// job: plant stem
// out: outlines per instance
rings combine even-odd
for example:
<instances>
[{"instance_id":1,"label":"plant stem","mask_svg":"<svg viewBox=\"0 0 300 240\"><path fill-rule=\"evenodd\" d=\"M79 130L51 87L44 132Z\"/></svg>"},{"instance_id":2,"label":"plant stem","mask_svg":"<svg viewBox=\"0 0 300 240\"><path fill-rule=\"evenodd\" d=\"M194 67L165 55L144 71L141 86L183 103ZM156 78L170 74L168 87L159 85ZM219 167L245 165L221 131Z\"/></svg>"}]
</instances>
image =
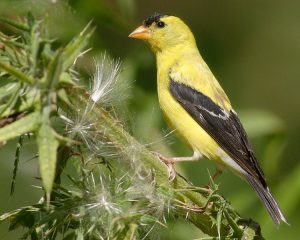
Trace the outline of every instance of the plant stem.
<instances>
[{"instance_id":1,"label":"plant stem","mask_svg":"<svg viewBox=\"0 0 300 240\"><path fill-rule=\"evenodd\" d=\"M98 106L95 106L89 115L89 121L93 123L96 130L103 134L108 141L112 142L115 148L128 158L132 158L133 154L140 159L145 167L152 169L155 174L155 180L157 185L169 188L176 192L174 200L185 204L182 206L190 206L190 208L182 208L182 211L179 211L182 217L186 218L190 221L203 232L210 236L218 236L217 225L217 214L215 214L208 208L203 208L207 205L208 197L203 193L190 190L184 191L175 191L178 189L192 189L193 187L186 180L178 176L172 183L168 179L168 172L165 164L152 154L146 147L141 144L126 131L124 130L123 126L106 111L102 108ZM247 239L262 239L259 225L250 220L242 219L243 224L238 225L237 222L241 220L241 218L233 219L224 211L231 220L229 222L226 217L222 220L221 227L221 236L227 236L233 231L233 236L247 236ZM76 106L89 103L90 101L89 95L82 89L78 88L74 88L73 90L68 90L73 103ZM196 211L192 209L199 209L202 211ZM232 213L232 207L230 207L231 211Z\"/></svg>"}]
</instances>

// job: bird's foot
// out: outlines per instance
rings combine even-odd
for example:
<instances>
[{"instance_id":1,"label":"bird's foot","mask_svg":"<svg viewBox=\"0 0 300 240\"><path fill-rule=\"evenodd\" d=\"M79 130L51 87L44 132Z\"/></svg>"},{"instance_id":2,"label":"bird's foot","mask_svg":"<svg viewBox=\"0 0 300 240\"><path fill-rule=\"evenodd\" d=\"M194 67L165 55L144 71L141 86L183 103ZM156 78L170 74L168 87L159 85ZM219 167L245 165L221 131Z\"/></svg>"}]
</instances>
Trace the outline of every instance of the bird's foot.
<instances>
[{"instance_id":1,"label":"bird's foot","mask_svg":"<svg viewBox=\"0 0 300 240\"><path fill-rule=\"evenodd\" d=\"M210 183L204 186L204 188L210 189L211 187L212 186L213 186L215 181L223 172L223 171L217 168L216 171L212 177L209 173L210 179Z\"/></svg>"},{"instance_id":2,"label":"bird's foot","mask_svg":"<svg viewBox=\"0 0 300 240\"><path fill-rule=\"evenodd\" d=\"M216 171L212 177L213 182L214 181L220 176L221 176L221 175L223 171L217 168Z\"/></svg>"},{"instance_id":3,"label":"bird's foot","mask_svg":"<svg viewBox=\"0 0 300 240\"><path fill-rule=\"evenodd\" d=\"M171 158L165 156L157 152L152 152L155 156L159 158L162 162L166 164L169 174L169 181L173 182L177 174L174 166L175 165L175 161Z\"/></svg>"}]
</instances>

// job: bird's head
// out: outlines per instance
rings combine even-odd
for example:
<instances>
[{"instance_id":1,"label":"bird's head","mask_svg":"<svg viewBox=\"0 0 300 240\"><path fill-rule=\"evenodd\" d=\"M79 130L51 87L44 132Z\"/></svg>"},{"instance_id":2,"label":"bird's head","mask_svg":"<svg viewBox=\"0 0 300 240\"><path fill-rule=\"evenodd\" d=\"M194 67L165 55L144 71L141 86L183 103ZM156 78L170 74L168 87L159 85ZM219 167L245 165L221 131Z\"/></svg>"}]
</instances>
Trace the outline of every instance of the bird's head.
<instances>
[{"instance_id":1,"label":"bird's head","mask_svg":"<svg viewBox=\"0 0 300 240\"><path fill-rule=\"evenodd\" d=\"M180 18L174 16L170 16L156 13L154 15L150 16L145 20L142 25L135 29L129 36L131 38L141 39L147 41L150 45L154 52L158 52L166 50L172 47L187 45L191 44L195 45L195 40L192 33L189 28Z\"/></svg>"}]
</instances>

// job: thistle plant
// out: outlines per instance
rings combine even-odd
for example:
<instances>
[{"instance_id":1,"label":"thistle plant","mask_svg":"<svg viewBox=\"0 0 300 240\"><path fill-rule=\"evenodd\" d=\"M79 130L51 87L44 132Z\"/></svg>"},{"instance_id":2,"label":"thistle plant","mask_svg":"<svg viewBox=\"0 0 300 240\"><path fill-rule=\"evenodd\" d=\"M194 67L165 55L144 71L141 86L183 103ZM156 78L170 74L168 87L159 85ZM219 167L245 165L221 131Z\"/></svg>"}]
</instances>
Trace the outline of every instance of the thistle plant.
<instances>
[{"instance_id":1,"label":"thistle plant","mask_svg":"<svg viewBox=\"0 0 300 240\"><path fill-rule=\"evenodd\" d=\"M26 230L21 239L159 239L158 230L162 228L168 228L169 221L184 219L194 225L209 237L221 239L229 238L256 239L262 238L259 225L249 219L243 219L224 198L218 194L218 186L211 180L210 186L196 187L186 181L183 177L179 176L171 183L168 179L168 172L165 165L145 146L141 144L124 129L128 129L118 117L117 106L128 86L120 78L121 63L110 58L105 54L94 60L94 74L88 87L77 69L77 61L88 49L88 42L94 30L89 24L65 46L57 46L54 40L48 38L42 21L37 21L29 14L26 20L19 22L5 19L5 24L17 29L17 37L0 33L0 141L2 146L10 139L18 138L19 142L16 150L11 192L13 193L17 183L18 163L25 136L29 135L36 141L41 184L41 201L0 215L0 222L10 221L9 231L23 225Z\"/></svg>"}]
</instances>

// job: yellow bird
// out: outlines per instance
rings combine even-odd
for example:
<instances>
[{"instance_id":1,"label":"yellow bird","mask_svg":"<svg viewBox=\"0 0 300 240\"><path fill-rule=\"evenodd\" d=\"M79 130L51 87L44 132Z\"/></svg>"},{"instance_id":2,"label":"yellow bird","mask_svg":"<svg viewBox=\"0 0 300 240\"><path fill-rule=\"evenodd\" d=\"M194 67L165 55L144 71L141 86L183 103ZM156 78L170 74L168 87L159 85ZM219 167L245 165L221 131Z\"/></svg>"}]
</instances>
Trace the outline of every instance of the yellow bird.
<instances>
[{"instance_id":1,"label":"yellow bird","mask_svg":"<svg viewBox=\"0 0 300 240\"><path fill-rule=\"evenodd\" d=\"M190 146L195 153L190 157L179 157L169 158L159 155L162 160L167 163L174 178L176 173L172 165L177 161L184 161L199 160L203 155L217 164L217 176L225 168L229 169L237 175L248 182L257 193L276 225L279 225L281 221L288 223L268 187L263 173L254 154L246 133L226 94L201 56L198 49L193 35L188 26L178 17L165 15L156 13L145 20L142 25L132 32L129 37L147 41L156 57L157 71L157 83L159 102L161 108L169 124Z\"/></svg>"}]
</instances>

